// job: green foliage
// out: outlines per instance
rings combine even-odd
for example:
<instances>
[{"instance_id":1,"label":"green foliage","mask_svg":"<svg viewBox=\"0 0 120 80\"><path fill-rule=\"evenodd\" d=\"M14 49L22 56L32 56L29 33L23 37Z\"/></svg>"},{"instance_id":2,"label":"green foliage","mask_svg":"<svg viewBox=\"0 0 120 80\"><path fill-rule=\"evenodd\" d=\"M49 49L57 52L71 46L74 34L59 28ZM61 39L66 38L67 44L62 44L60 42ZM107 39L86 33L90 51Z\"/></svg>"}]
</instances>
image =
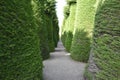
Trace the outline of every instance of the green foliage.
<instances>
[{"instance_id":1,"label":"green foliage","mask_svg":"<svg viewBox=\"0 0 120 80\"><path fill-rule=\"evenodd\" d=\"M3 80L42 80L42 63L39 46L40 46L39 40L40 42L40 40L38 36L38 27L35 25L33 17L33 13L31 4L31 0L1 0L0 3L0 79Z\"/></svg>"},{"instance_id":2,"label":"green foliage","mask_svg":"<svg viewBox=\"0 0 120 80\"><path fill-rule=\"evenodd\" d=\"M72 3L76 3L77 0L66 0L67 2L67 4L71 5Z\"/></svg>"},{"instance_id":3,"label":"green foliage","mask_svg":"<svg viewBox=\"0 0 120 80\"><path fill-rule=\"evenodd\" d=\"M75 16L76 8L76 4L74 3L72 3L70 7L70 14L68 20L68 25L66 26L67 28L66 27L67 31L67 34L65 42L65 47L68 52L70 52L72 40L73 36L74 26Z\"/></svg>"},{"instance_id":4,"label":"green foliage","mask_svg":"<svg viewBox=\"0 0 120 80\"><path fill-rule=\"evenodd\" d=\"M73 37L73 40L71 50L71 57L76 60L80 61L87 62L90 50L90 48L92 33L94 24L95 10L96 8L94 6L96 2L95 1L97 0L85 0L87 1L81 0L77 0L76 16L75 23L75 33Z\"/></svg>"},{"instance_id":5,"label":"green foliage","mask_svg":"<svg viewBox=\"0 0 120 80\"><path fill-rule=\"evenodd\" d=\"M57 44L59 40L59 28L58 23L57 19L56 21L57 17L56 15L53 21L53 27L54 25L53 30L53 37L55 45L56 48L57 46Z\"/></svg>"},{"instance_id":6,"label":"green foliage","mask_svg":"<svg viewBox=\"0 0 120 80\"><path fill-rule=\"evenodd\" d=\"M44 10L46 14L52 15L52 14L56 13L55 9L55 5L56 1L54 0L46 0L44 4Z\"/></svg>"},{"instance_id":7,"label":"green foliage","mask_svg":"<svg viewBox=\"0 0 120 80\"><path fill-rule=\"evenodd\" d=\"M54 44L53 31L53 25L52 18L50 16L46 15L46 22L48 35L48 44L50 52L54 51L55 43Z\"/></svg>"},{"instance_id":8,"label":"green foliage","mask_svg":"<svg viewBox=\"0 0 120 80\"><path fill-rule=\"evenodd\" d=\"M83 30L76 30L73 40L74 45L73 43L71 49L72 49L71 52L71 57L76 60L78 61L87 62L88 60L90 48L89 45L90 47L90 38L86 36L89 34Z\"/></svg>"},{"instance_id":9,"label":"green foliage","mask_svg":"<svg viewBox=\"0 0 120 80\"><path fill-rule=\"evenodd\" d=\"M72 40L73 36L72 31L71 33L70 31L66 33L65 43L65 47L68 52L70 52Z\"/></svg>"},{"instance_id":10,"label":"green foliage","mask_svg":"<svg viewBox=\"0 0 120 80\"><path fill-rule=\"evenodd\" d=\"M50 52L54 51L55 46L57 46L57 43L59 39L59 34L58 36L59 31L58 24L58 20L56 15L55 6L55 2L56 4L55 0L47 0L44 6L45 6L44 10L45 18L46 22L45 23L47 27L48 37L48 44Z\"/></svg>"},{"instance_id":11,"label":"green foliage","mask_svg":"<svg viewBox=\"0 0 120 80\"><path fill-rule=\"evenodd\" d=\"M37 0L33 0L32 5L33 3L33 7L34 15L37 28L38 26L39 31L38 36L39 34L40 42L40 46L42 58L45 59L49 58L50 55L49 54L48 40L47 34L48 36L47 29L47 28L44 17L45 17L44 14L44 0L42 1Z\"/></svg>"},{"instance_id":12,"label":"green foliage","mask_svg":"<svg viewBox=\"0 0 120 80\"><path fill-rule=\"evenodd\" d=\"M64 15L65 19L68 18L68 17L70 13L70 9L69 5L66 5L64 8Z\"/></svg>"},{"instance_id":13,"label":"green foliage","mask_svg":"<svg viewBox=\"0 0 120 80\"><path fill-rule=\"evenodd\" d=\"M64 32L61 37L62 42L65 47L66 34L66 32Z\"/></svg>"},{"instance_id":14,"label":"green foliage","mask_svg":"<svg viewBox=\"0 0 120 80\"><path fill-rule=\"evenodd\" d=\"M92 56L89 62L89 66L88 66L87 70L91 75L92 73L92 79L99 80L119 80L120 78L120 35L119 37L120 31L120 14L119 16L120 10L120 1L118 0L105 0L101 7L99 9L96 15L95 22L94 36L93 41L91 54ZM98 70L95 71L92 67L91 69L92 65L91 67L92 64L95 65ZM95 63L92 63L93 62Z\"/></svg>"}]
</instances>

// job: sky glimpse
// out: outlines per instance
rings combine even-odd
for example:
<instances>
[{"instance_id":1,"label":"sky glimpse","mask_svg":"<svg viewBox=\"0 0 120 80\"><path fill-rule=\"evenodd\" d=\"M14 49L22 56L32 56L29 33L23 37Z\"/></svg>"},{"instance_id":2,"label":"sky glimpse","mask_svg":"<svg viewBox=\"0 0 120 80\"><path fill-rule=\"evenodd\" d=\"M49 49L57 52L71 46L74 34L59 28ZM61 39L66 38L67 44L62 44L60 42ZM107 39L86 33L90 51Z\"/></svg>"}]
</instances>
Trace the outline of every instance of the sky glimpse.
<instances>
[{"instance_id":1,"label":"sky glimpse","mask_svg":"<svg viewBox=\"0 0 120 80\"><path fill-rule=\"evenodd\" d=\"M57 3L56 6L57 15L59 20L59 27L63 26L62 25L63 20L64 18L64 14L63 13L64 7L66 4L66 0L56 0Z\"/></svg>"}]
</instances>

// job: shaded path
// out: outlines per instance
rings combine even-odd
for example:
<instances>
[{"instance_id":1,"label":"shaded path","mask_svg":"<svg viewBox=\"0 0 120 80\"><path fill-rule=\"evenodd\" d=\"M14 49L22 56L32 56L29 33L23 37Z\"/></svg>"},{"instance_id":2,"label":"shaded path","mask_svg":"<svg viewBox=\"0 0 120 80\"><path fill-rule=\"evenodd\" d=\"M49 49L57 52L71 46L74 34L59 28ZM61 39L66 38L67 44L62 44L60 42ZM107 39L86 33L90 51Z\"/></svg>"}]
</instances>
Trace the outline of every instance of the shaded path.
<instances>
[{"instance_id":1,"label":"shaded path","mask_svg":"<svg viewBox=\"0 0 120 80\"><path fill-rule=\"evenodd\" d=\"M44 62L44 67L43 76L44 80L84 80L82 79L83 77L84 70L85 66L85 63L77 62L71 59L69 55L70 54L65 51L63 46L61 42L60 43L59 41L58 46L55 50L55 52L51 53L51 55L50 59L44 61L43 64Z\"/></svg>"}]
</instances>

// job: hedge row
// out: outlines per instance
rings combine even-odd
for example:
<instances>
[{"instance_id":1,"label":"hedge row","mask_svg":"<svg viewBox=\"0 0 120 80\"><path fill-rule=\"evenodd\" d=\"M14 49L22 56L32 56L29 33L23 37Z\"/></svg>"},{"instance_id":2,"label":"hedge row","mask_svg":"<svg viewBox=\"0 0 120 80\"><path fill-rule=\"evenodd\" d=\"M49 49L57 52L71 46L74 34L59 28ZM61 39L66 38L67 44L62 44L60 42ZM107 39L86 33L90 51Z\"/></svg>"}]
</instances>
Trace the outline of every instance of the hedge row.
<instances>
[{"instance_id":1,"label":"hedge row","mask_svg":"<svg viewBox=\"0 0 120 80\"><path fill-rule=\"evenodd\" d=\"M59 40L59 31L58 22L55 10L55 2L56 4L55 0L46 0L44 11L46 11L44 13L46 20L45 24L47 25L48 37L48 43L50 52L54 51L54 49L57 45L57 43Z\"/></svg>"},{"instance_id":2,"label":"hedge row","mask_svg":"<svg viewBox=\"0 0 120 80\"><path fill-rule=\"evenodd\" d=\"M42 80L42 66L43 68L42 62L42 58L45 59L49 57L50 47L51 45L48 46L49 41L50 43L49 36L52 36L53 43L54 43L52 46L56 46L54 45L55 43L56 45L59 39L58 32L59 31L58 27L58 23L57 18L55 13L55 9L53 9L52 10L53 14L48 15L44 9L46 8L46 5L44 5L50 3L46 0L11 0L13 1L7 0L8 1L1 0L0 3L0 79L3 80ZM48 9L52 9L51 8L50 5L47 5ZM55 8L55 6L52 7L53 8L54 7Z\"/></svg>"},{"instance_id":3,"label":"hedge row","mask_svg":"<svg viewBox=\"0 0 120 80\"><path fill-rule=\"evenodd\" d=\"M119 80L120 78L120 21L120 14L119 16L120 10L120 1L118 0L105 0L99 8L96 15L95 20L95 26L93 38L92 49L90 55L89 63L87 67L85 75L86 79L87 80Z\"/></svg>"},{"instance_id":4,"label":"hedge row","mask_svg":"<svg viewBox=\"0 0 120 80\"><path fill-rule=\"evenodd\" d=\"M63 44L68 52L70 52L72 40L74 28L75 15L76 11L76 3L70 3L72 4L67 4L67 6L65 6L64 11L64 15L65 17L64 22L62 28L62 37L61 37Z\"/></svg>"},{"instance_id":5,"label":"hedge row","mask_svg":"<svg viewBox=\"0 0 120 80\"><path fill-rule=\"evenodd\" d=\"M67 51L70 52L72 40L73 36L74 26L75 17L76 9L76 3L72 3L70 7L70 13L68 21L68 25L66 26L69 26L65 29L67 29L66 39L65 42L65 46Z\"/></svg>"},{"instance_id":6,"label":"hedge row","mask_svg":"<svg viewBox=\"0 0 120 80\"><path fill-rule=\"evenodd\" d=\"M67 24L68 24L68 20L70 12L70 8L69 5L66 5L64 8L64 19L62 27L61 38L63 44L65 47L65 43L67 31L66 31L68 27Z\"/></svg>"},{"instance_id":7,"label":"hedge row","mask_svg":"<svg viewBox=\"0 0 120 80\"><path fill-rule=\"evenodd\" d=\"M96 0L85 0L87 1L81 0L77 0L77 6L76 13L75 28L75 33L73 39L71 50L71 57L76 60L84 62L87 62L89 57L90 47L93 30L94 24L95 11L96 9L94 6L96 2Z\"/></svg>"},{"instance_id":8,"label":"hedge row","mask_svg":"<svg viewBox=\"0 0 120 80\"><path fill-rule=\"evenodd\" d=\"M1 0L0 3L0 79L3 80L37 80L37 79L41 80L42 76L42 63L39 46L40 46L39 42L40 40L38 36L38 28L34 22L35 18L34 20L33 14L34 15L31 4L31 0L15 0L9 1L11 0L4 1L6 0Z\"/></svg>"}]
</instances>

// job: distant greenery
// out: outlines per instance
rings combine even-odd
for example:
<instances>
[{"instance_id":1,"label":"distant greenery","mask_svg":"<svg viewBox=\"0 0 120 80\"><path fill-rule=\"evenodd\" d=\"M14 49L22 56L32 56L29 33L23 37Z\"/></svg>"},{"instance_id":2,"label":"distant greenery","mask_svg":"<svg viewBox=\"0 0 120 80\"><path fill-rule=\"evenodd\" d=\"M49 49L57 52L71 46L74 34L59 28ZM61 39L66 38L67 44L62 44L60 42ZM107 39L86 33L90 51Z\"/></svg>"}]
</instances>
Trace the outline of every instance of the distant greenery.
<instances>
[{"instance_id":1,"label":"distant greenery","mask_svg":"<svg viewBox=\"0 0 120 80\"><path fill-rule=\"evenodd\" d=\"M66 0L67 2L67 4L72 5L70 4L76 3L77 0Z\"/></svg>"},{"instance_id":2,"label":"distant greenery","mask_svg":"<svg viewBox=\"0 0 120 80\"><path fill-rule=\"evenodd\" d=\"M76 9L76 3L72 3L70 6L70 14L68 20L68 24L66 29L67 33L66 35L65 46L67 51L70 52L72 40L73 36L74 26L75 17Z\"/></svg>"},{"instance_id":3,"label":"distant greenery","mask_svg":"<svg viewBox=\"0 0 120 80\"><path fill-rule=\"evenodd\" d=\"M91 55L88 66L86 72L87 73L91 74L91 76L86 75L86 79L89 80L119 80L120 78L120 35L119 37L120 31L120 14L119 16L120 10L120 1L118 0L106 0L102 3L101 3L96 15L95 20L95 25L93 41L91 53ZM90 78L92 79L89 79Z\"/></svg>"},{"instance_id":4,"label":"distant greenery","mask_svg":"<svg viewBox=\"0 0 120 80\"><path fill-rule=\"evenodd\" d=\"M70 12L70 8L69 5L66 5L64 8L64 19L62 27L61 39L64 46L65 46L65 42L67 34L68 22Z\"/></svg>"},{"instance_id":5,"label":"distant greenery","mask_svg":"<svg viewBox=\"0 0 120 80\"><path fill-rule=\"evenodd\" d=\"M65 16L62 28L62 35L61 39L63 43L63 44L68 52L70 52L73 35L74 27L75 16L76 10L76 3L74 2L69 1L67 1L72 3L70 4L68 3L64 8L64 18Z\"/></svg>"},{"instance_id":6,"label":"distant greenery","mask_svg":"<svg viewBox=\"0 0 120 80\"><path fill-rule=\"evenodd\" d=\"M45 4L43 5L45 6L44 11L45 16L46 20L45 25L46 23L48 34L48 39L49 45L48 43L50 52L54 51L54 49L57 45L57 43L59 39L59 35L58 32L59 34L58 20L56 15L55 6L55 2L56 4L55 0L47 0Z\"/></svg>"}]
</instances>

